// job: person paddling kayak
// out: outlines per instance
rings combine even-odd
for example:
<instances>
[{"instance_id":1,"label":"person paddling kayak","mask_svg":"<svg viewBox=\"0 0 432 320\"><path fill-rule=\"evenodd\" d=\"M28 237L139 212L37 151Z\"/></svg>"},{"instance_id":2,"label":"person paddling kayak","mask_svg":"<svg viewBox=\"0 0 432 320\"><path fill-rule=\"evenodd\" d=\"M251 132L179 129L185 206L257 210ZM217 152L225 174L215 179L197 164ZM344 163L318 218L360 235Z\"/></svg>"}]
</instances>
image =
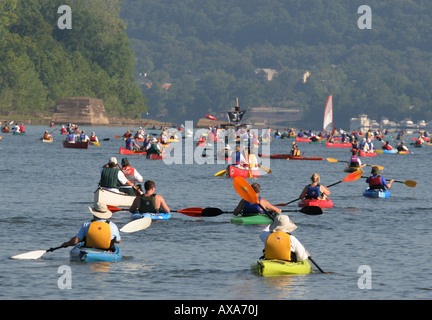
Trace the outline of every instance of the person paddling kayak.
<instances>
[{"instance_id":1,"label":"person paddling kayak","mask_svg":"<svg viewBox=\"0 0 432 320\"><path fill-rule=\"evenodd\" d=\"M389 189L391 186L394 179L391 179L388 183L385 179L385 178L380 176L380 171L378 167L372 167L372 168L371 172L372 176L366 179L366 183L370 184L369 185L369 189Z\"/></svg>"},{"instance_id":2,"label":"person paddling kayak","mask_svg":"<svg viewBox=\"0 0 432 320\"><path fill-rule=\"evenodd\" d=\"M234 215L239 215L241 212L243 216L259 214L263 214L264 213L262 209L258 204L254 204L242 199L237 206L234 211ZM261 205L265 209L276 213L277 214L281 213L281 209L278 208L274 206L269 202L265 199L264 199L259 196L260 194L261 186L257 183L253 183L251 186L257 194L258 196L259 201Z\"/></svg>"},{"instance_id":3,"label":"person paddling kayak","mask_svg":"<svg viewBox=\"0 0 432 320\"><path fill-rule=\"evenodd\" d=\"M102 203L96 203L93 208L88 208L93 215L93 219L84 223L78 233L68 241L63 243L62 247L74 246L80 242L84 242L84 247L114 251L114 243L121 243L121 238L118 227L112 222L108 220L112 216L112 212L108 210L106 205Z\"/></svg>"},{"instance_id":4,"label":"person paddling kayak","mask_svg":"<svg viewBox=\"0 0 432 320\"><path fill-rule=\"evenodd\" d=\"M299 197L302 201L304 198L309 199L314 199L325 200L330 194L330 190L326 187L322 185L319 184L320 178L319 174L318 173L314 173L311 177L311 179L312 183L306 186L303 190Z\"/></svg>"},{"instance_id":5,"label":"person paddling kayak","mask_svg":"<svg viewBox=\"0 0 432 320\"><path fill-rule=\"evenodd\" d=\"M155 213L164 212L169 213L170 209L166 203L164 198L162 196L155 193L155 183L151 180L147 180L144 184L145 193L141 195L136 197L131 206L128 210L133 214L138 211L141 213Z\"/></svg>"}]
</instances>

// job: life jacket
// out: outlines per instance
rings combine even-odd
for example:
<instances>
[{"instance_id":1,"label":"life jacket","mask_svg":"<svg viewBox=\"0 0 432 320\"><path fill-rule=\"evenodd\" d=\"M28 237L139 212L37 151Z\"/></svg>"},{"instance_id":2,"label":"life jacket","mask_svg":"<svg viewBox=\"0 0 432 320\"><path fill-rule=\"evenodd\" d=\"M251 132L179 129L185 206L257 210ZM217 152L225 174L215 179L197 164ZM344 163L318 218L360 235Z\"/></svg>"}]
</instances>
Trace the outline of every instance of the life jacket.
<instances>
[{"instance_id":1,"label":"life jacket","mask_svg":"<svg viewBox=\"0 0 432 320\"><path fill-rule=\"evenodd\" d=\"M349 166L354 167L358 167L360 166L358 160L359 160L357 156L351 156Z\"/></svg>"},{"instance_id":2,"label":"life jacket","mask_svg":"<svg viewBox=\"0 0 432 320\"><path fill-rule=\"evenodd\" d=\"M140 196L139 211L141 213L158 213L160 212L160 208L156 208L155 199L156 201L156 194L154 194L150 196L146 196L144 195Z\"/></svg>"},{"instance_id":3,"label":"life jacket","mask_svg":"<svg viewBox=\"0 0 432 320\"><path fill-rule=\"evenodd\" d=\"M104 167L102 170L100 183L99 183L101 187L110 188L118 188L120 185L118 179L118 174L119 170L118 168Z\"/></svg>"},{"instance_id":4,"label":"life jacket","mask_svg":"<svg viewBox=\"0 0 432 320\"><path fill-rule=\"evenodd\" d=\"M89 227L86 237L85 242L85 246L87 247L107 250L111 248L112 244L111 237L111 229L109 223L109 221L105 220L92 220Z\"/></svg>"},{"instance_id":5,"label":"life jacket","mask_svg":"<svg viewBox=\"0 0 432 320\"><path fill-rule=\"evenodd\" d=\"M370 179L368 180L370 189L384 189L384 186L382 185L382 181L380 176L378 175L368 178Z\"/></svg>"},{"instance_id":6,"label":"life jacket","mask_svg":"<svg viewBox=\"0 0 432 320\"><path fill-rule=\"evenodd\" d=\"M307 186L307 190L306 199L310 199L314 198L315 199L321 196L320 187L319 183L317 186L313 187L310 185Z\"/></svg>"},{"instance_id":7,"label":"life jacket","mask_svg":"<svg viewBox=\"0 0 432 320\"><path fill-rule=\"evenodd\" d=\"M277 231L271 233L268 237L265 244L265 250L264 259L273 259L291 261L291 245L290 236L288 233L281 231Z\"/></svg>"},{"instance_id":8,"label":"life jacket","mask_svg":"<svg viewBox=\"0 0 432 320\"><path fill-rule=\"evenodd\" d=\"M300 156L300 150L298 149L292 149L291 152L292 156Z\"/></svg>"},{"instance_id":9,"label":"life jacket","mask_svg":"<svg viewBox=\"0 0 432 320\"><path fill-rule=\"evenodd\" d=\"M90 141L97 141L97 137L95 136L91 136L90 139Z\"/></svg>"},{"instance_id":10,"label":"life jacket","mask_svg":"<svg viewBox=\"0 0 432 320\"><path fill-rule=\"evenodd\" d=\"M263 211L259 205L257 204L246 201L245 202L243 209L243 214L246 215L260 213L264 212ZM258 199L260 203L261 198L259 196Z\"/></svg>"},{"instance_id":11,"label":"life jacket","mask_svg":"<svg viewBox=\"0 0 432 320\"><path fill-rule=\"evenodd\" d=\"M125 142L126 144L126 149L133 150L134 146L134 145L133 141L131 137L128 137Z\"/></svg>"},{"instance_id":12,"label":"life jacket","mask_svg":"<svg viewBox=\"0 0 432 320\"><path fill-rule=\"evenodd\" d=\"M67 138L68 142L75 142L75 134L71 133L67 135Z\"/></svg>"},{"instance_id":13,"label":"life jacket","mask_svg":"<svg viewBox=\"0 0 432 320\"><path fill-rule=\"evenodd\" d=\"M134 168L129 166L126 166L122 168L123 173L124 173L128 180L132 182L135 185L137 181L136 182L135 175L135 170Z\"/></svg>"}]
</instances>

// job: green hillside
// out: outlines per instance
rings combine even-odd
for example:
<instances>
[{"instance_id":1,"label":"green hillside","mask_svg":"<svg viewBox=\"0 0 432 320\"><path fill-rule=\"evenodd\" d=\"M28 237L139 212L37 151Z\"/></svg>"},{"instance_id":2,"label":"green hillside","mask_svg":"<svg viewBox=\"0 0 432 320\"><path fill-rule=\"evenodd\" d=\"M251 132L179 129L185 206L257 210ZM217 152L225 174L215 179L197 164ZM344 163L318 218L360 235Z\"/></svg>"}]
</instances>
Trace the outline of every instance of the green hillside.
<instances>
[{"instance_id":1,"label":"green hillside","mask_svg":"<svg viewBox=\"0 0 432 320\"><path fill-rule=\"evenodd\" d=\"M42 0L0 0L0 116L39 116L52 113L59 98L78 96L88 96L104 100L105 107L110 116L126 116L135 118L147 110L146 101L137 85L133 76L134 64L134 57L125 29L125 23L120 17L120 8L117 0ZM59 29L58 20L64 14L57 9L62 5L69 5L72 13L72 29Z\"/></svg>"},{"instance_id":2,"label":"green hillside","mask_svg":"<svg viewBox=\"0 0 432 320\"><path fill-rule=\"evenodd\" d=\"M364 14L356 12L365 1L347 0L260 0L123 0L121 16L127 23L127 32L137 59L135 75L140 81L142 90L148 99L150 117L160 116L168 120L197 119L208 113L217 115L231 108L239 96L241 106L252 107L266 105L301 108L305 113L304 125L320 128L327 95L333 95L335 126L347 127L349 118L365 113L378 120L383 116L396 121L409 117L413 120L432 120L432 42L431 1L387 0L371 0L366 3L372 10L372 29L359 29L358 21ZM278 73L272 81L263 80L256 72L262 68L272 68ZM311 72L305 83L302 78L306 72ZM168 91L161 86L167 83L171 84Z\"/></svg>"}]
</instances>

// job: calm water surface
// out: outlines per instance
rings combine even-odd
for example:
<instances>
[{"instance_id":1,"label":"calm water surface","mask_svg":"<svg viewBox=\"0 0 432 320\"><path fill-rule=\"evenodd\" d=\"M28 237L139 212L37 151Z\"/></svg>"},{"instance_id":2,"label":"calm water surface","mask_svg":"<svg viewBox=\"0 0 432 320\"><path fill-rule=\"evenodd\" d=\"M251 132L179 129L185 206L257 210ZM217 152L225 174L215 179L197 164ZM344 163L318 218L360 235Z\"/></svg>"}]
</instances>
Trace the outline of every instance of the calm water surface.
<instances>
[{"instance_id":1,"label":"calm water surface","mask_svg":"<svg viewBox=\"0 0 432 320\"><path fill-rule=\"evenodd\" d=\"M100 168L112 156L123 157L118 153L124 142L113 135L121 135L131 128L83 128L88 132L95 131L100 139L109 138L98 147L91 145L88 150L65 149L62 145L63 136L54 131L54 143L42 143L40 139L47 126L27 126L27 135L4 134L0 144L1 201L0 206L0 266L0 299L72 299L181 300L286 300L356 299L377 300L432 299L431 240L430 230L432 207L427 195L431 194L429 165L432 147L410 148L415 154L405 155L380 154L375 158L362 158L365 163L385 166L383 176L389 179L418 181L417 188L410 188L401 183L393 183L390 199L368 199L361 195L366 186L364 179L338 184L331 188L334 205L320 216L308 216L295 211L289 214L298 227L294 233L310 253L314 260L326 273L265 278L254 275L249 267L262 253L263 246L258 236L263 226L243 226L230 224L230 214L209 218L193 218L176 212L169 221L156 221L147 229L138 233L122 235L123 261L116 263L78 263L69 261L69 248L47 253L39 260L12 260L12 255L34 250L43 250L58 246L75 235L83 222L91 218L89 210L98 181ZM215 173L225 168L225 164L179 164L167 165L162 161L146 160L144 156L129 155L130 162L145 178L156 181L156 192L164 196L170 207L175 210L191 207L217 207L231 212L240 200L229 178L214 177ZM346 148L326 148L324 144L298 143L305 156L323 156L323 161L291 161L275 159L270 162L272 173L248 182L258 181L262 187L262 195L274 204L296 199L314 171L320 173L322 183L326 185L342 180L347 174L343 170L345 164L327 162L326 157L347 160L350 154ZM58 289L59 266L70 266L72 273L72 289ZM371 289L359 289L359 266L368 266L371 271ZM271 145L271 154L288 153L292 139L276 139ZM114 213L113 219L120 227L129 221L129 213ZM294 203L284 208L298 209Z\"/></svg>"}]
</instances>

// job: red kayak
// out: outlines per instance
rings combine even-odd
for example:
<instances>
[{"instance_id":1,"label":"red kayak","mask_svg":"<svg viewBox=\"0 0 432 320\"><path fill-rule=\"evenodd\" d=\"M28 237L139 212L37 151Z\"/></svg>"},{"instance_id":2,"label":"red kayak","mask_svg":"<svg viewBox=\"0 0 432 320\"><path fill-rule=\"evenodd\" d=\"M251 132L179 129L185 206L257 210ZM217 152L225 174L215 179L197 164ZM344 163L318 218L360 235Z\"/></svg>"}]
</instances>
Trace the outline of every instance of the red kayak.
<instances>
[{"instance_id":1,"label":"red kayak","mask_svg":"<svg viewBox=\"0 0 432 320\"><path fill-rule=\"evenodd\" d=\"M254 169L250 170L246 168L236 167L238 166L229 165L229 169L227 171L227 176L233 178L239 176L244 178L248 178L251 173L252 177L260 177L260 170L258 169Z\"/></svg>"},{"instance_id":2,"label":"red kayak","mask_svg":"<svg viewBox=\"0 0 432 320\"><path fill-rule=\"evenodd\" d=\"M363 157L376 157L376 152L365 152L360 150L360 151L359 155Z\"/></svg>"},{"instance_id":3,"label":"red kayak","mask_svg":"<svg viewBox=\"0 0 432 320\"><path fill-rule=\"evenodd\" d=\"M347 147L352 148L352 144L350 143L336 143L326 142L326 146L329 147Z\"/></svg>"},{"instance_id":4,"label":"red kayak","mask_svg":"<svg viewBox=\"0 0 432 320\"><path fill-rule=\"evenodd\" d=\"M304 199L298 203L298 205L299 207L316 206L323 208L328 208L333 207L333 202L329 199L327 198L326 200L310 199Z\"/></svg>"},{"instance_id":5,"label":"red kayak","mask_svg":"<svg viewBox=\"0 0 432 320\"><path fill-rule=\"evenodd\" d=\"M295 140L297 141L295 142L312 142L312 140L308 138L304 138L296 136Z\"/></svg>"},{"instance_id":6,"label":"red kayak","mask_svg":"<svg viewBox=\"0 0 432 320\"><path fill-rule=\"evenodd\" d=\"M120 147L119 152L119 154L136 154L141 155L146 154L146 151L139 151L131 150L123 148Z\"/></svg>"}]
</instances>

